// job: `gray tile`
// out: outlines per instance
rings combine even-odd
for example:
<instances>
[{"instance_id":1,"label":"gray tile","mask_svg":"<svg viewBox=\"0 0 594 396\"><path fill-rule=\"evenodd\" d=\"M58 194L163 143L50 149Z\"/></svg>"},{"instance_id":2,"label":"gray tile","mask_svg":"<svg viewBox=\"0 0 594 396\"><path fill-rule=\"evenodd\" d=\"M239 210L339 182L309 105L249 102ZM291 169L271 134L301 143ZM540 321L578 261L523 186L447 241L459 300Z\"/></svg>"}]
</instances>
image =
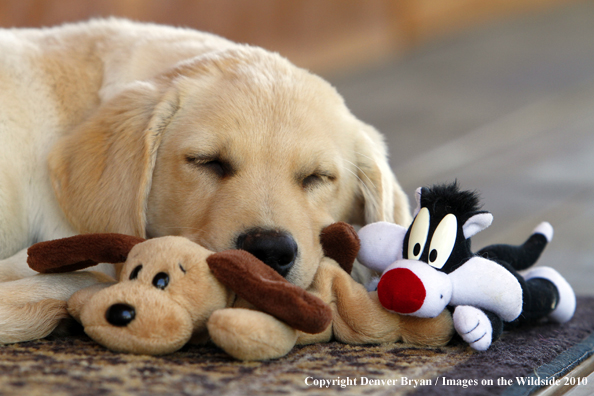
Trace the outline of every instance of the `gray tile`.
<instances>
[{"instance_id":1,"label":"gray tile","mask_svg":"<svg viewBox=\"0 0 594 396\"><path fill-rule=\"evenodd\" d=\"M540 14L520 17L466 32L461 36L442 40L420 48L406 57L350 77L332 80L355 114L384 132L392 154L391 164L406 191L412 195L415 187L458 179L464 188L480 190L486 209L494 213L494 224L474 238L473 243L477 248L489 243L520 243L540 221L549 220L555 228L555 237L539 263L557 268L567 277L579 294L594 294L594 2L581 2Z\"/></svg>"}]
</instances>

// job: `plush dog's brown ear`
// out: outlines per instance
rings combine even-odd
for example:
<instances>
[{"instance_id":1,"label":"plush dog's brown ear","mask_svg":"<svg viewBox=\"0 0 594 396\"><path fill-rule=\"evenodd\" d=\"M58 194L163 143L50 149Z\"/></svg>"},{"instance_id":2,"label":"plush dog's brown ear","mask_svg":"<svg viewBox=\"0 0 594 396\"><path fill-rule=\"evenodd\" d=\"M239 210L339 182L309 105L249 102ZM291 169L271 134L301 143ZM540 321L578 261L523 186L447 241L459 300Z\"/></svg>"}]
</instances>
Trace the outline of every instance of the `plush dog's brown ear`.
<instances>
[{"instance_id":1,"label":"plush dog's brown ear","mask_svg":"<svg viewBox=\"0 0 594 396\"><path fill-rule=\"evenodd\" d=\"M337 222L325 227L320 234L320 239L324 255L335 260L346 272L350 274L352 270L354 262L358 254L360 247L360 241L357 233L351 225L343 222Z\"/></svg>"},{"instance_id":2,"label":"plush dog's brown ear","mask_svg":"<svg viewBox=\"0 0 594 396\"><path fill-rule=\"evenodd\" d=\"M320 299L301 288L290 283L270 267L246 251L240 250L230 250L210 255L206 260L215 277L224 285L257 308L273 316L294 328L310 334L320 333L330 325L332 318L332 312L329 306Z\"/></svg>"},{"instance_id":3,"label":"plush dog's brown ear","mask_svg":"<svg viewBox=\"0 0 594 396\"><path fill-rule=\"evenodd\" d=\"M28 249L28 264L33 270L43 273L59 273L75 271L102 263L120 263L126 261L128 254L133 246L144 241L144 239L128 235L107 233L108 234L86 234L50 241L41 242L33 245Z\"/></svg>"}]
</instances>

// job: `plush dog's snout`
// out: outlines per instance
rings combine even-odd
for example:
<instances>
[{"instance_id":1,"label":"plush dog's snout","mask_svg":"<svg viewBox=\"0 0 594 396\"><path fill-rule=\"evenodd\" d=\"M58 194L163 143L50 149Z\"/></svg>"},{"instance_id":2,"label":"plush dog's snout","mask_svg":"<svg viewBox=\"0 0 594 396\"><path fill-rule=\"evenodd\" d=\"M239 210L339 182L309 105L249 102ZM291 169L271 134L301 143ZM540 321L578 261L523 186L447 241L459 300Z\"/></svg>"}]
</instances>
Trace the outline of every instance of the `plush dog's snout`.
<instances>
[{"instance_id":1,"label":"plush dog's snout","mask_svg":"<svg viewBox=\"0 0 594 396\"><path fill-rule=\"evenodd\" d=\"M106 320L114 326L120 327L124 327L134 320L135 316L135 308L127 304L118 303L111 306L107 309L106 314Z\"/></svg>"},{"instance_id":2,"label":"plush dog's snout","mask_svg":"<svg viewBox=\"0 0 594 396\"><path fill-rule=\"evenodd\" d=\"M247 232L238 237L236 247L239 249L245 250L252 254L283 276L286 276L294 264L297 257L298 247L294 239L287 233L271 230L254 229Z\"/></svg>"}]
</instances>

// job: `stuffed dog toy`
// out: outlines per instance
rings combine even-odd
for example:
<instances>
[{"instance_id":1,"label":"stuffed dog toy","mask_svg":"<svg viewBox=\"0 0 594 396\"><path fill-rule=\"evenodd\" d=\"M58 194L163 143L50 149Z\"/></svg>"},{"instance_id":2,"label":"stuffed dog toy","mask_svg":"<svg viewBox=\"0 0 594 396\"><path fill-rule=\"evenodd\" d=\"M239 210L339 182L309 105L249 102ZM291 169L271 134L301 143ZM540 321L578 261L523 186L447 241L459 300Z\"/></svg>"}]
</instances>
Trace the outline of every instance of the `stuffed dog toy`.
<instances>
[{"instance_id":1,"label":"stuffed dog toy","mask_svg":"<svg viewBox=\"0 0 594 396\"><path fill-rule=\"evenodd\" d=\"M102 262L123 263L118 283L99 283L74 293L68 301L68 310L92 339L114 351L153 355L174 352L187 343L203 343L210 339L233 357L242 360L261 360L282 357L296 345L328 341L333 337L342 342L357 344L403 341L423 345L445 345L453 334L451 315L447 312L433 319L402 316L388 312L380 305L375 292L368 293L364 286L355 282L339 263L349 271L359 249L357 233L346 223L336 223L322 230L321 239L325 254L311 286L306 290L291 284L264 263L245 251L235 250L214 253L184 238L171 236L148 240L119 234L89 234L35 244L29 250L28 264L36 271L50 273L79 270Z\"/></svg>"}]
</instances>

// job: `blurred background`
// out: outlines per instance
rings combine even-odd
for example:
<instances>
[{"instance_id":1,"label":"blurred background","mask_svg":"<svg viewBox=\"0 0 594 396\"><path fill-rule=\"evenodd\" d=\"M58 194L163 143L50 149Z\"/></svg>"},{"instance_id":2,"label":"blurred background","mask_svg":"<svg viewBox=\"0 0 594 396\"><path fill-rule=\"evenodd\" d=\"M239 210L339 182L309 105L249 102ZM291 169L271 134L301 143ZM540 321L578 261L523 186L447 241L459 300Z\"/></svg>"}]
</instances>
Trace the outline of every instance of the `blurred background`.
<instances>
[{"instance_id":1,"label":"blurred background","mask_svg":"<svg viewBox=\"0 0 594 396\"><path fill-rule=\"evenodd\" d=\"M539 263L555 267L569 280L579 294L594 294L594 1L561 0L145 0L0 0L0 27L40 27L97 17L117 16L200 29L279 52L297 64L325 77L338 89L355 115L384 132L390 150L392 167L409 197L418 186L457 180L463 188L480 190L485 208L494 214L494 224L472 240L476 249L490 243L521 243L542 219L553 223L556 234Z\"/></svg>"}]
</instances>

